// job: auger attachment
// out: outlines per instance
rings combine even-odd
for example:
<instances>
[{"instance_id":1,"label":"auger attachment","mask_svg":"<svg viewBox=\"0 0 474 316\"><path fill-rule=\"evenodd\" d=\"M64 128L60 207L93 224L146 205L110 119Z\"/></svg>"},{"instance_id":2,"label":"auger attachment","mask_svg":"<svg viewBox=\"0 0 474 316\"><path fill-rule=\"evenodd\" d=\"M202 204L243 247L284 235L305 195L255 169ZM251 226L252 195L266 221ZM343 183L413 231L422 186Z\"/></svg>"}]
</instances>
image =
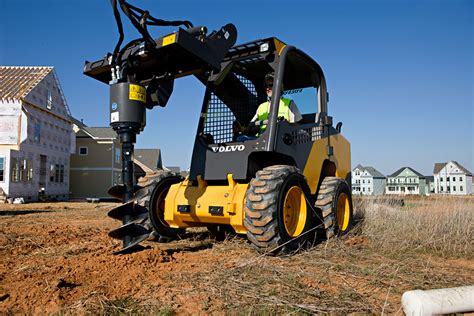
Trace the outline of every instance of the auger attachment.
<instances>
[{"instance_id":1,"label":"auger attachment","mask_svg":"<svg viewBox=\"0 0 474 316\"><path fill-rule=\"evenodd\" d=\"M135 185L133 166L134 143L136 142L136 135L142 131L145 125L145 110L146 94L145 89L142 85L123 82L110 85L110 110L111 126L118 134L120 143L122 144L122 176L123 184L115 186L109 189L109 194L122 200L123 204L109 211L108 216L122 221L123 225L116 229L109 232L109 237L123 240L123 249L114 253L118 254L133 251L134 247L149 237L151 230L147 227L148 213L147 209L135 203L137 198L136 193L140 191L140 186Z\"/></svg>"}]
</instances>

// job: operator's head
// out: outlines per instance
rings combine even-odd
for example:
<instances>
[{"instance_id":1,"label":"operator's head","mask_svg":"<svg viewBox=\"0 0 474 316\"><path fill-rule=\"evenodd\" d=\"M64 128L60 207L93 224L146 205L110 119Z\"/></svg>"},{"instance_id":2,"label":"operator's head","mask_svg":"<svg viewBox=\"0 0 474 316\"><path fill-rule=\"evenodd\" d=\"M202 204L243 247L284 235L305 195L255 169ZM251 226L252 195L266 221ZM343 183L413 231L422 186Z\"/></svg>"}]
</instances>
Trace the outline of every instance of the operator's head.
<instances>
[{"instance_id":1,"label":"operator's head","mask_svg":"<svg viewBox=\"0 0 474 316\"><path fill-rule=\"evenodd\" d=\"M272 96L272 92L274 80L274 72L270 72L265 75L265 87L268 98ZM283 92L284 88L282 83L281 89Z\"/></svg>"},{"instance_id":2,"label":"operator's head","mask_svg":"<svg viewBox=\"0 0 474 316\"><path fill-rule=\"evenodd\" d=\"M274 80L274 73L272 72L265 74L265 87L267 96L270 97L272 96L272 91Z\"/></svg>"}]
</instances>

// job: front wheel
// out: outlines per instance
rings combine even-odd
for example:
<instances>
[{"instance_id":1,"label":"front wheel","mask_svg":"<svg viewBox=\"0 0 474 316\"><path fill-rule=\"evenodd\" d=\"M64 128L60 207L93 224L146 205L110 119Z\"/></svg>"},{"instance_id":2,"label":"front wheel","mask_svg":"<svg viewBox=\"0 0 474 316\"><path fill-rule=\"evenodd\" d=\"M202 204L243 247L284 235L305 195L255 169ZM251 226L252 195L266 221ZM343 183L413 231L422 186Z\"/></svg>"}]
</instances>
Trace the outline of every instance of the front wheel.
<instances>
[{"instance_id":1,"label":"front wheel","mask_svg":"<svg viewBox=\"0 0 474 316\"><path fill-rule=\"evenodd\" d=\"M244 226L247 230L247 237L256 249L260 252L274 255L280 252L292 252L304 246L311 236L308 231L314 224L312 209L309 200L310 192L305 178L296 167L284 165L274 165L257 172L256 176L251 182L246 194Z\"/></svg>"},{"instance_id":2,"label":"front wheel","mask_svg":"<svg viewBox=\"0 0 474 316\"><path fill-rule=\"evenodd\" d=\"M163 173L153 176L149 180L147 185L142 189L145 191L136 194L143 197L138 202L148 209L150 222L153 229L152 236L155 241L163 242L167 242L177 238L179 235L184 234L185 230L172 228L168 225L164 219L164 213L165 199L171 185L178 183L182 181L182 177L171 172L163 172Z\"/></svg>"}]
</instances>

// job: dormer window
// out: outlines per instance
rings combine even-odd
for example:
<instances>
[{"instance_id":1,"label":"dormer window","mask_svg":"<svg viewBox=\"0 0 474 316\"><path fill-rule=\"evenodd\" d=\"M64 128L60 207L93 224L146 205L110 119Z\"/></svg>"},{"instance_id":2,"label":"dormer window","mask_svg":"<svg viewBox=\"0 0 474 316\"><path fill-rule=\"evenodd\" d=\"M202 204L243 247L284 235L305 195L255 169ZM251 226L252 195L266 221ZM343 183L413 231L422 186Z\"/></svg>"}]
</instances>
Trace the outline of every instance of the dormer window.
<instances>
[{"instance_id":1,"label":"dormer window","mask_svg":"<svg viewBox=\"0 0 474 316\"><path fill-rule=\"evenodd\" d=\"M50 90L48 90L47 102L46 105L47 109L51 110L52 108L52 94Z\"/></svg>"}]
</instances>

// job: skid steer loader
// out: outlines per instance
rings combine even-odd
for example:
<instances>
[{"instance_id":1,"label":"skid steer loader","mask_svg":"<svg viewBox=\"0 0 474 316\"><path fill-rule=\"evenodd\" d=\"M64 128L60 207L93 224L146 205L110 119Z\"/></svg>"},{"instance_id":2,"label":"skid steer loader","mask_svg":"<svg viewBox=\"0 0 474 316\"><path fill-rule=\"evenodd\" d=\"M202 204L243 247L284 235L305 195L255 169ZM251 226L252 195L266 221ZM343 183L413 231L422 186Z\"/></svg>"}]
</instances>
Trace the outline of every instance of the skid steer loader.
<instances>
[{"instance_id":1,"label":"skid steer loader","mask_svg":"<svg viewBox=\"0 0 474 316\"><path fill-rule=\"evenodd\" d=\"M109 233L111 237L123 240L123 247L115 253L125 253L136 250L139 243L153 236L160 242L178 238L188 227L206 227L214 231L233 231L238 234L246 234L249 241L259 252L273 254L296 250L314 242L315 238L329 238L343 234L349 230L353 222L353 216L350 184L350 144L341 133L341 122L335 127L328 113L328 96L324 74L320 66L304 52L273 37L236 45L237 30L231 23L208 34L206 27L195 27L188 21L166 21L155 19L146 11L137 8L122 0L111 0L121 38L113 53L95 62L86 62L84 74L110 85L110 124L117 133L122 144L123 184L112 187L108 193L121 199L124 203L109 212L108 216L122 221L123 225ZM137 185L133 180L133 150L137 135L145 126L145 110L158 106L165 107L172 92L174 79L194 75L206 87L196 133L189 174L186 178L170 172L164 172L148 179L145 184ZM279 101L283 94L288 97L309 88L316 92L301 101L313 109L302 115L303 119L293 124L278 116ZM267 100L264 83L265 74L274 73L273 93L267 119L263 121L251 121L259 105ZM118 6L143 36L120 48L124 36ZM153 40L147 30L147 25L167 25L184 26L172 33ZM254 136L245 141L237 141L241 129L236 129L236 124L247 127L242 132Z\"/></svg>"}]
</instances>

